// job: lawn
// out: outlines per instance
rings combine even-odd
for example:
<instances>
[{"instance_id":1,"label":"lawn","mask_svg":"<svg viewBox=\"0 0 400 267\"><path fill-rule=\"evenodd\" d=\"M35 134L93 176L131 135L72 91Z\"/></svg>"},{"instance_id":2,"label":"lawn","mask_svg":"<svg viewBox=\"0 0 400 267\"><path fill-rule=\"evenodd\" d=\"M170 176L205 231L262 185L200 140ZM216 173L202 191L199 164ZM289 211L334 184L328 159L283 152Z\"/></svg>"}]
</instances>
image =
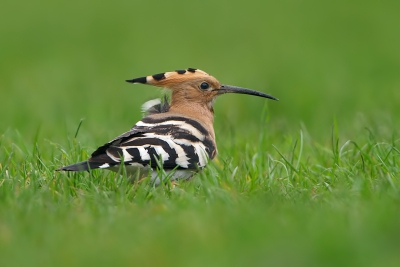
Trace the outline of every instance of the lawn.
<instances>
[{"instance_id":1,"label":"lawn","mask_svg":"<svg viewBox=\"0 0 400 267\"><path fill-rule=\"evenodd\" d=\"M400 1L263 1L204 1L200 2L128 1L101 2L90 0L61 2L40 0L3 3L0 13L0 217L0 266L372 266L400 266L400 135L398 126L400 122ZM127 84L124 80L187 67L199 68L213 75L223 83L250 88L268 93L281 100L277 102L244 95L223 95L215 102L215 127L219 156L191 181L154 187L147 181L130 185L125 177L106 171L71 173L54 172L56 168L85 159L99 146L126 131L141 118L140 104L162 95L162 90L148 86Z\"/></svg>"}]
</instances>

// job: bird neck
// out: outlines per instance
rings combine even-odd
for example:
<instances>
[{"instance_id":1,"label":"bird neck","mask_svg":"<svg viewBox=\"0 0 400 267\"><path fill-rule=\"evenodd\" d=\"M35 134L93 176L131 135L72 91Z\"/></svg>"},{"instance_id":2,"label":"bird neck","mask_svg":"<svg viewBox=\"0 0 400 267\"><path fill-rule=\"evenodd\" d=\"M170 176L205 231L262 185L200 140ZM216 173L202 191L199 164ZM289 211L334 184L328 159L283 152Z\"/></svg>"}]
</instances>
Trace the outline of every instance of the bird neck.
<instances>
[{"instance_id":1,"label":"bird neck","mask_svg":"<svg viewBox=\"0 0 400 267\"><path fill-rule=\"evenodd\" d=\"M213 127L214 118L214 114L212 109L208 108L207 105L202 104L197 102L190 103L186 101L181 102L177 103L178 102L171 101L170 108L168 113L172 114L186 117L194 119L201 123L209 132L213 139L215 139L215 135Z\"/></svg>"}]
</instances>

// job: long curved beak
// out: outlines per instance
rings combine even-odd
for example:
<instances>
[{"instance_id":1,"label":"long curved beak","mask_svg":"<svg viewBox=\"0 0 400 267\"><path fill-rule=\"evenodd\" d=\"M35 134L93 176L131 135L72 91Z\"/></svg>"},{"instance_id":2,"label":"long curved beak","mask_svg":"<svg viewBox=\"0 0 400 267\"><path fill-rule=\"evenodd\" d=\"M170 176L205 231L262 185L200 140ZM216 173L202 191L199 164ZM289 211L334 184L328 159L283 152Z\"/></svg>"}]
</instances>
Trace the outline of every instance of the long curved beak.
<instances>
[{"instance_id":1,"label":"long curved beak","mask_svg":"<svg viewBox=\"0 0 400 267\"><path fill-rule=\"evenodd\" d=\"M267 98L278 101L279 99L276 98L270 95L257 91L249 89L239 87L228 85L221 85L221 88L215 90L218 91L218 95L224 94L227 93L232 93L245 94L257 96Z\"/></svg>"}]
</instances>

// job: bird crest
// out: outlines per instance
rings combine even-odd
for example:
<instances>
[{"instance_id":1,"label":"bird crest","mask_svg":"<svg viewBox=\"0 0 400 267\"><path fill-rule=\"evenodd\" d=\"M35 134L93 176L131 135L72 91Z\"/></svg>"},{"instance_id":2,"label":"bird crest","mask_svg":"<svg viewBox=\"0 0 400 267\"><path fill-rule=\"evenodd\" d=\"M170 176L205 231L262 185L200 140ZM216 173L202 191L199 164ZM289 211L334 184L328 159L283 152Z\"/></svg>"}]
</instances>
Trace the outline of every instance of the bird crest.
<instances>
[{"instance_id":1,"label":"bird crest","mask_svg":"<svg viewBox=\"0 0 400 267\"><path fill-rule=\"evenodd\" d=\"M136 84L145 84L162 87L167 87L172 86L176 84L181 84L190 81L203 78L207 78L211 77L215 79L215 78L203 71L198 69L193 68L189 68L185 70L178 70L171 72L165 72L147 76L126 80L128 82Z\"/></svg>"},{"instance_id":2,"label":"bird crest","mask_svg":"<svg viewBox=\"0 0 400 267\"><path fill-rule=\"evenodd\" d=\"M192 104L199 104L203 107L207 107L211 111L213 111L213 104L216 97L226 93L232 93L247 94L277 100L275 97L253 90L239 87L221 84L216 78L201 70L193 68L189 68L185 70L178 70L171 72L167 72L126 80L127 82L137 84L146 84L166 88L171 90L172 94L170 106Z\"/></svg>"}]
</instances>

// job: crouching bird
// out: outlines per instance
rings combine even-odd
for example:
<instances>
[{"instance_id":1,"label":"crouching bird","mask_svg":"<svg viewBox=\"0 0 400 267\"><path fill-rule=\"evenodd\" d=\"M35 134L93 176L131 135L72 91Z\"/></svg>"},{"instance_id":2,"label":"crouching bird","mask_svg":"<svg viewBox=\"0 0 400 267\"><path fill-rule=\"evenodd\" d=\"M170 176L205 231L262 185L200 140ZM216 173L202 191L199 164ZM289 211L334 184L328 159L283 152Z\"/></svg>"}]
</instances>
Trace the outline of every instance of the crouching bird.
<instances>
[{"instance_id":1,"label":"crouching bird","mask_svg":"<svg viewBox=\"0 0 400 267\"><path fill-rule=\"evenodd\" d=\"M216 157L217 149L213 124L214 116L213 103L217 96L228 93L246 94L277 100L277 98L261 92L234 86L220 84L219 80L199 69L189 68L185 70L178 70L127 80L127 82L145 84L166 88L172 91L170 103L153 100L145 103L147 114L144 118L135 124L131 130L117 137L94 151L87 161L82 162L60 168L58 171L87 171L100 168L119 171L121 163L125 165L127 174L135 178L140 178L151 175L152 181L159 183L162 178L157 168L161 166L171 180L188 179L195 173L206 166L208 160Z\"/></svg>"}]
</instances>

